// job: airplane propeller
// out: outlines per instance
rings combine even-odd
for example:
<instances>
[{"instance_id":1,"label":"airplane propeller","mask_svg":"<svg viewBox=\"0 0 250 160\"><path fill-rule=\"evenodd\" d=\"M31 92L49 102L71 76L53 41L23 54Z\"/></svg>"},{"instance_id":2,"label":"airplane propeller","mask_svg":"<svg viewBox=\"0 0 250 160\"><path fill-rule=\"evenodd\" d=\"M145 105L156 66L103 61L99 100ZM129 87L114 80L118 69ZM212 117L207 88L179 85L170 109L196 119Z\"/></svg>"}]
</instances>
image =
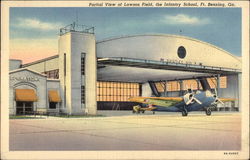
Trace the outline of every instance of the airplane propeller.
<instances>
[{"instance_id":1,"label":"airplane propeller","mask_svg":"<svg viewBox=\"0 0 250 160\"><path fill-rule=\"evenodd\" d=\"M202 102L201 102L196 98L194 97L193 93L188 93L184 95L184 101L186 105L192 104L192 103L196 102L200 104L202 104Z\"/></svg>"},{"instance_id":2,"label":"airplane propeller","mask_svg":"<svg viewBox=\"0 0 250 160\"><path fill-rule=\"evenodd\" d=\"M215 99L213 103L216 104L220 103L220 104L224 105L224 104L218 97L217 90L215 86L214 90L215 92L214 97Z\"/></svg>"}]
</instances>

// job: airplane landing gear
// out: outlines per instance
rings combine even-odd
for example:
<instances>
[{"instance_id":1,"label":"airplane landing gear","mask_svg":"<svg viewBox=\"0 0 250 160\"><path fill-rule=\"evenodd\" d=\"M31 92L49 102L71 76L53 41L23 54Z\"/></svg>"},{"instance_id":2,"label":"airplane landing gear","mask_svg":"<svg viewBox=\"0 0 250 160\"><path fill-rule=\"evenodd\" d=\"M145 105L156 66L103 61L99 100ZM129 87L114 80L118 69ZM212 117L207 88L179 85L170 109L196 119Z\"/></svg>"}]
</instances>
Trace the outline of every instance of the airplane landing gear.
<instances>
[{"instance_id":1,"label":"airplane landing gear","mask_svg":"<svg viewBox=\"0 0 250 160\"><path fill-rule=\"evenodd\" d=\"M206 110L205 111L207 116L210 116L211 114L211 108L206 108Z\"/></svg>"},{"instance_id":2,"label":"airplane landing gear","mask_svg":"<svg viewBox=\"0 0 250 160\"><path fill-rule=\"evenodd\" d=\"M188 112L186 108L185 107L182 111L182 116L187 116L188 114Z\"/></svg>"},{"instance_id":3,"label":"airplane landing gear","mask_svg":"<svg viewBox=\"0 0 250 160\"><path fill-rule=\"evenodd\" d=\"M133 106L132 114L133 113L134 114L135 113L139 114L140 112L140 108L141 108L138 104L137 106Z\"/></svg>"}]
</instances>

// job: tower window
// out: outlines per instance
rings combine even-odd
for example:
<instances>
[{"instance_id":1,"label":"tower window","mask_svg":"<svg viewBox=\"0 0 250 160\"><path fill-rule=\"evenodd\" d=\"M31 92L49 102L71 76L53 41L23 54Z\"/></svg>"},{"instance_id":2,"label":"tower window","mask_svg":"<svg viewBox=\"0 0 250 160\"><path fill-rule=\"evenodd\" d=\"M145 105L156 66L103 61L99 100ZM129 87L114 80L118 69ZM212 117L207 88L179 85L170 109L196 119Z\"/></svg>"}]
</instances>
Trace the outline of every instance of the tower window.
<instances>
[{"instance_id":1,"label":"tower window","mask_svg":"<svg viewBox=\"0 0 250 160\"><path fill-rule=\"evenodd\" d=\"M81 86L81 103L84 104L85 102L85 86Z\"/></svg>"},{"instance_id":2,"label":"tower window","mask_svg":"<svg viewBox=\"0 0 250 160\"><path fill-rule=\"evenodd\" d=\"M81 53L81 74L84 75L85 75L85 53Z\"/></svg>"}]
</instances>

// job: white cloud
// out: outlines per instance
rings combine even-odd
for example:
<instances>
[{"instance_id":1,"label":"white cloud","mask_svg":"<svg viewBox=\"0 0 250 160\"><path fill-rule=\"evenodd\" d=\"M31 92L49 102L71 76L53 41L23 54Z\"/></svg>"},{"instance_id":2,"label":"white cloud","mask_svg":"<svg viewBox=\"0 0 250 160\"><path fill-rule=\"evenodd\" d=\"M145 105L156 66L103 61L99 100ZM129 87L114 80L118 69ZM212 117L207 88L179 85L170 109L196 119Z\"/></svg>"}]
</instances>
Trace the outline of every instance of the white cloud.
<instances>
[{"instance_id":1,"label":"white cloud","mask_svg":"<svg viewBox=\"0 0 250 160\"><path fill-rule=\"evenodd\" d=\"M208 18L202 18L202 19L200 18L183 14L179 14L175 15L165 15L163 19L163 22L167 24L171 24L174 25L179 24L196 25L201 25L208 24L210 23L210 19Z\"/></svg>"},{"instance_id":2,"label":"white cloud","mask_svg":"<svg viewBox=\"0 0 250 160\"><path fill-rule=\"evenodd\" d=\"M20 18L19 17L18 22L17 26L19 27L26 28L38 29L43 30L57 30L57 29L62 27L63 26L62 23L54 22L56 23L50 23L41 21L37 19L25 18Z\"/></svg>"}]
</instances>

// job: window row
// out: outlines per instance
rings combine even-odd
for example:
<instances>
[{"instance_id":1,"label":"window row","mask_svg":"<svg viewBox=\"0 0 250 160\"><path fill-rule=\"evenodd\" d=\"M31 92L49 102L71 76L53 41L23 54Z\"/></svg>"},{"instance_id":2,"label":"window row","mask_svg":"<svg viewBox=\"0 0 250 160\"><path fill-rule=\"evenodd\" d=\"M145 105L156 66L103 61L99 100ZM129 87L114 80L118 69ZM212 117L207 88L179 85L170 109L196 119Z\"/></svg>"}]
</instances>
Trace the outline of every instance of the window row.
<instances>
[{"instance_id":1,"label":"window row","mask_svg":"<svg viewBox=\"0 0 250 160\"><path fill-rule=\"evenodd\" d=\"M120 95L118 96L125 95L132 95L134 96L139 95L139 89L128 89L112 88L97 88L97 95Z\"/></svg>"},{"instance_id":2,"label":"window row","mask_svg":"<svg viewBox=\"0 0 250 160\"><path fill-rule=\"evenodd\" d=\"M85 86L81 86L81 103L84 104L85 102Z\"/></svg>"},{"instance_id":3,"label":"window row","mask_svg":"<svg viewBox=\"0 0 250 160\"><path fill-rule=\"evenodd\" d=\"M140 96L140 88L138 83L131 83L113 82L97 82L97 101L129 101L128 99L129 97Z\"/></svg>"},{"instance_id":4,"label":"window row","mask_svg":"<svg viewBox=\"0 0 250 160\"><path fill-rule=\"evenodd\" d=\"M97 101L117 101L115 102L119 101L124 102L129 101L129 98L132 96L97 96Z\"/></svg>"},{"instance_id":5,"label":"window row","mask_svg":"<svg viewBox=\"0 0 250 160\"><path fill-rule=\"evenodd\" d=\"M164 92L164 90L171 91L180 91L181 89L181 85L180 81L171 81L167 82L167 86L166 87L164 82L156 82L155 84L159 92ZM183 80L182 82L183 90L185 90L190 89L190 88L194 90L198 90L202 89L202 87L200 83L195 80ZM225 75L224 77L220 77L220 88L227 88L227 78ZM215 78L207 78L207 80L211 88L216 88L217 86L217 82Z\"/></svg>"},{"instance_id":6,"label":"window row","mask_svg":"<svg viewBox=\"0 0 250 160\"><path fill-rule=\"evenodd\" d=\"M100 88L126 88L130 89L134 88L135 89L139 89L139 84L137 83L131 83L115 82L97 82L97 87Z\"/></svg>"}]
</instances>

